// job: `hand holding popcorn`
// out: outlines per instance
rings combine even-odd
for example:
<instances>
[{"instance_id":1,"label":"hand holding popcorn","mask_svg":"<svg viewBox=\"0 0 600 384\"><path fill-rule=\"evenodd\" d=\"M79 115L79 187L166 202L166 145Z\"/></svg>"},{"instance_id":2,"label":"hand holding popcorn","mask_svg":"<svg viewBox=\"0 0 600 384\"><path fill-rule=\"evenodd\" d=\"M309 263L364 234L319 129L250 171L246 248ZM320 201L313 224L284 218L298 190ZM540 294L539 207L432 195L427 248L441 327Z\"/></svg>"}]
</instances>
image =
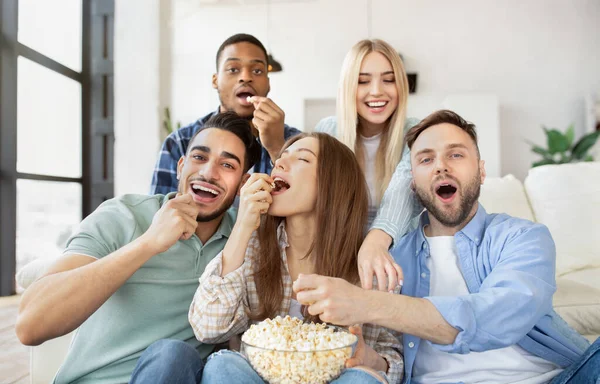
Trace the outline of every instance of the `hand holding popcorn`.
<instances>
[{"instance_id":1,"label":"hand holding popcorn","mask_svg":"<svg viewBox=\"0 0 600 384\"><path fill-rule=\"evenodd\" d=\"M312 315L318 315L321 320L328 323L346 326L356 324L369 323L368 319L365 317L369 311L365 309L369 306L368 292L369 292L342 279L317 275L306 275L300 274L297 279L293 284L293 289L297 296L297 300L301 303L308 306L308 313Z\"/></svg>"}]
</instances>

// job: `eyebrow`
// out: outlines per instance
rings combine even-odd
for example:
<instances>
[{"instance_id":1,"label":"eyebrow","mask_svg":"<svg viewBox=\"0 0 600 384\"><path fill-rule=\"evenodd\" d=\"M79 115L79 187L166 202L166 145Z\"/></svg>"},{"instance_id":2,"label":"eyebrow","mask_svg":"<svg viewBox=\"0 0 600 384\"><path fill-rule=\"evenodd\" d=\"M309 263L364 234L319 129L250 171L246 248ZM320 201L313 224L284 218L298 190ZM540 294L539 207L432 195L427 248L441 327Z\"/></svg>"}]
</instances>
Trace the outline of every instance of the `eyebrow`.
<instances>
[{"instance_id":1,"label":"eyebrow","mask_svg":"<svg viewBox=\"0 0 600 384\"><path fill-rule=\"evenodd\" d=\"M241 166L241 161L239 157L234 154L230 152L224 151L222 151L220 155L221 157L231 159L237 161ZM189 151L189 153L193 152L194 150L198 150L202 152L209 153L211 153L211 149L206 146L199 145L192 147Z\"/></svg>"},{"instance_id":2,"label":"eyebrow","mask_svg":"<svg viewBox=\"0 0 600 384\"><path fill-rule=\"evenodd\" d=\"M250 62L253 63L258 63L266 66L266 62L264 60L256 59L251 59ZM224 62L224 63L230 61L236 61L241 62L241 59L233 57L234 58L227 58Z\"/></svg>"},{"instance_id":3,"label":"eyebrow","mask_svg":"<svg viewBox=\"0 0 600 384\"><path fill-rule=\"evenodd\" d=\"M301 152L302 151L311 153L313 156L317 157L317 155L311 150L307 148L299 148L295 150L299 152ZM289 153L289 150L287 149L282 152L284 153Z\"/></svg>"},{"instance_id":4,"label":"eyebrow","mask_svg":"<svg viewBox=\"0 0 600 384\"><path fill-rule=\"evenodd\" d=\"M385 71L387 72L382 72L381 75L383 76L391 74L394 74L394 71ZM359 73L359 76L372 76L372 74L370 73L361 73L363 72Z\"/></svg>"}]
</instances>

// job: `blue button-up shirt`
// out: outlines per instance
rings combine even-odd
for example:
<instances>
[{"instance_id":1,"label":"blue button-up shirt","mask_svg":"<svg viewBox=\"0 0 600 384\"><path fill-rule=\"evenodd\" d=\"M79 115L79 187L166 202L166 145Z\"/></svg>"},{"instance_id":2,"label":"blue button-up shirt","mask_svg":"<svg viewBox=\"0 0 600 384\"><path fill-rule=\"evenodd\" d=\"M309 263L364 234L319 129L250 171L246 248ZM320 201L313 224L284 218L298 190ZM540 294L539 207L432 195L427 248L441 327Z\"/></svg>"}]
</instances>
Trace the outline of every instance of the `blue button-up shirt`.
<instances>
[{"instance_id":1,"label":"blue button-up shirt","mask_svg":"<svg viewBox=\"0 0 600 384\"><path fill-rule=\"evenodd\" d=\"M434 305L448 323L459 331L454 343L447 345L439 345L408 334L403 335L406 384L411 382L412 369L420 343L425 341L443 352L467 354L471 351L478 352L505 347L516 344L533 354L563 367L568 366L581 356L590 343L567 325L552 309L552 296L556 289L555 278L555 246L549 231L545 226L503 214L488 214L480 204L476 214L468 224L454 236L455 240L459 266L470 293L462 296L429 296L430 274L426 261L430 254L423 228L429 221L427 212L423 212L418 228L404 236L391 252L396 262L400 264L404 273L404 285L401 294L428 299Z\"/></svg>"},{"instance_id":2,"label":"blue button-up shirt","mask_svg":"<svg viewBox=\"0 0 600 384\"><path fill-rule=\"evenodd\" d=\"M183 127L171 133L165 140L161 148L158 160L155 167L151 183L150 194L163 194L165 195L178 189L177 171L177 164L180 158L185 155L190 141L195 134L211 117L219 112L218 110L203 117L197 121L185 127ZM270 174L273 166L270 156L267 150L263 147L260 161L254 166L253 171L257 172ZM298 129L284 125L284 136L285 140L300 133Z\"/></svg>"}]
</instances>

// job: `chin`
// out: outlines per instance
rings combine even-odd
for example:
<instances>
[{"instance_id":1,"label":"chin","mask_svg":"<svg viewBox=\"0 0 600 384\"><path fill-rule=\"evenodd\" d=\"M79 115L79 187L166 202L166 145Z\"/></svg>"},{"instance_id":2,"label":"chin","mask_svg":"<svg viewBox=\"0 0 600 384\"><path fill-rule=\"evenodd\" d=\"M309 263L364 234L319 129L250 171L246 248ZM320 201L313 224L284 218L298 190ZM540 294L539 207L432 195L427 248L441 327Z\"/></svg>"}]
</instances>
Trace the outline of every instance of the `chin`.
<instances>
[{"instance_id":1,"label":"chin","mask_svg":"<svg viewBox=\"0 0 600 384\"><path fill-rule=\"evenodd\" d=\"M282 207L274 206L276 205L271 205L267 212L268 215L278 217L285 217L289 216L293 214L293 212L290 212L289 209L283 209Z\"/></svg>"}]
</instances>

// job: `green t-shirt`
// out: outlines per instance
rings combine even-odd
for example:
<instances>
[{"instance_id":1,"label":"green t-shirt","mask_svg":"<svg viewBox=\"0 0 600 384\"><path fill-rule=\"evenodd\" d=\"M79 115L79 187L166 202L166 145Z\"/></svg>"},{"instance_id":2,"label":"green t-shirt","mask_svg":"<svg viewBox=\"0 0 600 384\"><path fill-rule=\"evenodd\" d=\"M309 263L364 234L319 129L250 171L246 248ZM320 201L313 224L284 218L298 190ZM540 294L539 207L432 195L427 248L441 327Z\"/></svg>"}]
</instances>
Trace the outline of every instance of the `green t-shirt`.
<instances>
[{"instance_id":1,"label":"green t-shirt","mask_svg":"<svg viewBox=\"0 0 600 384\"><path fill-rule=\"evenodd\" d=\"M66 359L55 378L55 383L85 382L104 383L127 383L139 357L150 344L161 339L182 339L197 348L203 358L211 353L214 346L198 342L188 321L188 311L198 285L198 281L207 264L223 249L235 221L236 210L231 209L225 215L215 234L203 245L196 235L185 241L179 241L166 252L156 255L147 262L113 295L91 316L81 325L74 336ZM106 201L81 223L79 230L67 243L65 254L80 254L100 258L108 255L141 236L149 227L155 214L167 200L175 194L165 195L126 195Z\"/></svg>"}]
</instances>

